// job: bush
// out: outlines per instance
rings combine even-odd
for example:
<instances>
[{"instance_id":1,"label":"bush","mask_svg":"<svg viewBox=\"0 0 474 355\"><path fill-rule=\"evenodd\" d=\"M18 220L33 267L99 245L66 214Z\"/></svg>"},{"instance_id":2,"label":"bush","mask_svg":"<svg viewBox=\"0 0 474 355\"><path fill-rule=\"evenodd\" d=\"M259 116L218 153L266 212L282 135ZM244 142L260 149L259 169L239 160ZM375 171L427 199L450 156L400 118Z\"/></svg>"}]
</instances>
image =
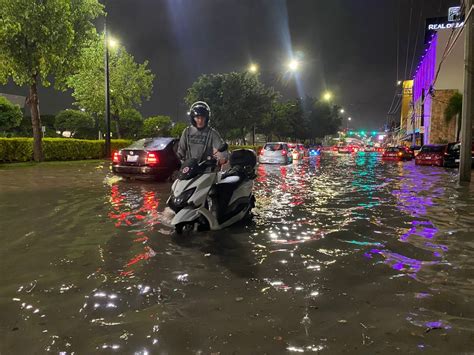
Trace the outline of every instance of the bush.
<instances>
[{"instance_id":1,"label":"bush","mask_svg":"<svg viewBox=\"0 0 474 355\"><path fill-rule=\"evenodd\" d=\"M12 103L8 100L2 96L0 96L0 131L7 131L11 128L17 127L20 125L23 115L19 106Z\"/></svg>"},{"instance_id":2,"label":"bush","mask_svg":"<svg viewBox=\"0 0 474 355\"><path fill-rule=\"evenodd\" d=\"M0 162L23 162L33 160L33 138L0 138Z\"/></svg>"},{"instance_id":3,"label":"bush","mask_svg":"<svg viewBox=\"0 0 474 355\"><path fill-rule=\"evenodd\" d=\"M62 138L45 138L42 140L44 156L46 161L56 161L94 159L100 159L105 157L105 141L101 140L85 140ZM0 162L23 162L33 160L33 138L0 138ZM112 140L111 145L112 152L113 151L123 148L131 144L131 140Z\"/></svg>"}]
</instances>

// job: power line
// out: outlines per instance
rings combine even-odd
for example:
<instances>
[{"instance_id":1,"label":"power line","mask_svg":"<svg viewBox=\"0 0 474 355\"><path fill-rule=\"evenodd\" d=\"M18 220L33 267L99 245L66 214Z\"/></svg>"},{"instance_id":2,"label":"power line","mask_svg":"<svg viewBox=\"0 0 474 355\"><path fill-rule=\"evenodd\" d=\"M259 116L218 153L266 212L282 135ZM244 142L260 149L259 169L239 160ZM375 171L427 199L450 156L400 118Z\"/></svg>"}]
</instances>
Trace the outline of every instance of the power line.
<instances>
[{"instance_id":1,"label":"power line","mask_svg":"<svg viewBox=\"0 0 474 355\"><path fill-rule=\"evenodd\" d=\"M397 74L396 78L397 82L400 78L399 77L399 53L400 35L400 1L398 1L398 9L397 28L397 59L396 70ZM393 102L392 103L393 105Z\"/></svg>"},{"instance_id":2,"label":"power line","mask_svg":"<svg viewBox=\"0 0 474 355\"><path fill-rule=\"evenodd\" d=\"M411 75L413 68L415 56L416 56L418 39L420 30L420 24L422 19L423 9L424 0L422 0L420 11L420 14L418 22L416 35L415 46L414 45L412 60L410 68L410 72L409 73L411 78Z\"/></svg>"},{"instance_id":3,"label":"power line","mask_svg":"<svg viewBox=\"0 0 474 355\"><path fill-rule=\"evenodd\" d=\"M399 75L399 54L400 34L400 1L398 1L397 16L397 43L396 70L396 84L400 80ZM388 115L391 111L393 107L394 102L397 95L398 88L396 88L393 96L391 104L387 112Z\"/></svg>"},{"instance_id":4,"label":"power line","mask_svg":"<svg viewBox=\"0 0 474 355\"><path fill-rule=\"evenodd\" d=\"M413 4L413 0L411 0L410 9L409 27L408 34L407 46L406 57L405 71L404 75L404 79L408 78L407 77L408 61L410 45L411 29L412 22Z\"/></svg>"}]
</instances>

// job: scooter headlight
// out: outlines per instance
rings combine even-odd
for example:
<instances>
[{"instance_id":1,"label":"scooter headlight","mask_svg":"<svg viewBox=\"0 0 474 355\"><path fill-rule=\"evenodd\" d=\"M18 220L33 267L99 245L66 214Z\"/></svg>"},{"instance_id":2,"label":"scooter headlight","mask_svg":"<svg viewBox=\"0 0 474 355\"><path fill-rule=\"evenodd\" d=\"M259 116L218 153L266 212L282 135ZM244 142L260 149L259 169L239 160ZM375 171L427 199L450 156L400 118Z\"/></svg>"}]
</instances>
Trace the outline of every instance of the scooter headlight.
<instances>
[{"instance_id":1,"label":"scooter headlight","mask_svg":"<svg viewBox=\"0 0 474 355\"><path fill-rule=\"evenodd\" d=\"M197 188L192 188L185 191L178 196L174 196L172 201L176 208L182 208L186 206L187 202L191 196L192 196L196 189Z\"/></svg>"}]
</instances>

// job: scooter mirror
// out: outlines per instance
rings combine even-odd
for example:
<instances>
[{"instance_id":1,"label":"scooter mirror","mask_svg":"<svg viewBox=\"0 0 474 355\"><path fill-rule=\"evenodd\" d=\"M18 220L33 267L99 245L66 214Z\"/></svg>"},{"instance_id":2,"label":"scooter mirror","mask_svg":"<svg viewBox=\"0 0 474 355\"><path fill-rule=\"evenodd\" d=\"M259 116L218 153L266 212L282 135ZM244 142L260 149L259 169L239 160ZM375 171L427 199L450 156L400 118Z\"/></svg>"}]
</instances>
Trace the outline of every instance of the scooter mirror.
<instances>
[{"instance_id":1,"label":"scooter mirror","mask_svg":"<svg viewBox=\"0 0 474 355\"><path fill-rule=\"evenodd\" d=\"M228 145L229 144L225 143L218 149L218 152L223 152L227 150L228 150Z\"/></svg>"}]
</instances>

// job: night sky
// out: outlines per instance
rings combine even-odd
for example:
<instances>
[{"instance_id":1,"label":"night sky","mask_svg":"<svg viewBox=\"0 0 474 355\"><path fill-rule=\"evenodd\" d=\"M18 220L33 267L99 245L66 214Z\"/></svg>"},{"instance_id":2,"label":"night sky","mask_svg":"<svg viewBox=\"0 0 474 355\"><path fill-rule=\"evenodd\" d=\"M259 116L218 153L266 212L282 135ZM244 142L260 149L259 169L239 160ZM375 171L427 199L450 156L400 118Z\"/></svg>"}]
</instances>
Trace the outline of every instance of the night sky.
<instances>
[{"instance_id":1,"label":"night sky","mask_svg":"<svg viewBox=\"0 0 474 355\"><path fill-rule=\"evenodd\" d=\"M335 103L344 107L353 120L353 127L363 129L378 129L385 123L394 95L397 76L397 36L400 40L398 79L404 79L406 66L408 78L413 57L415 69L423 48L424 22L425 17L447 16L448 7L460 5L458 0L225 0L107 0L108 29L139 62L149 60L151 69L156 75L152 98L139 109L144 116L164 114L184 121L186 109L183 100L186 90L201 73L219 73L245 70L252 61L260 66L262 79L267 85L272 85L287 98L309 95L318 96L327 88L335 94ZM40 90L41 113L54 114L62 109L71 107L72 99L69 92L61 93L49 88ZM304 65L296 77L288 79L282 78L285 64L292 55L301 57ZM0 87L0 92L26 96L27 89L10 84ZM412 15L408 59L406 64L411 5ZM96 25L102 30L103 20L99 19ZM398 35L397 26L400 19L400 30ZM417 52L413 51L417 39Z\"/></svg>"}]
</instances>

